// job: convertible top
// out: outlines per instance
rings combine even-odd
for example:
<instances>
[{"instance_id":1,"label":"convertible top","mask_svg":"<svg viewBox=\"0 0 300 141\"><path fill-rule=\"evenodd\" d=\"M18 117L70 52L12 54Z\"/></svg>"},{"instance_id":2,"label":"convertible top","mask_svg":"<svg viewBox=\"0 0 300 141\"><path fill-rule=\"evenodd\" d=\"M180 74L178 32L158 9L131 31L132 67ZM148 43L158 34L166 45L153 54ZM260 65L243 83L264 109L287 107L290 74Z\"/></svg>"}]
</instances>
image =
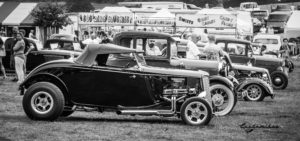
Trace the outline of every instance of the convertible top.
<instances>
[{"instance_id":1,"label":"convertible top","mask_svg":"<svg viewBox=\"0 0 300 141\"><path fill-rule=\"evenodd\" d=\"M112 54L129 53L138 53L143 51L138 51L134 49L124 47L112 44L89 44L87 46L79 57L75 59L75 62L81 64L88 66L91 66L94 62L98 54Z\"/></svg>"}]
</instances>

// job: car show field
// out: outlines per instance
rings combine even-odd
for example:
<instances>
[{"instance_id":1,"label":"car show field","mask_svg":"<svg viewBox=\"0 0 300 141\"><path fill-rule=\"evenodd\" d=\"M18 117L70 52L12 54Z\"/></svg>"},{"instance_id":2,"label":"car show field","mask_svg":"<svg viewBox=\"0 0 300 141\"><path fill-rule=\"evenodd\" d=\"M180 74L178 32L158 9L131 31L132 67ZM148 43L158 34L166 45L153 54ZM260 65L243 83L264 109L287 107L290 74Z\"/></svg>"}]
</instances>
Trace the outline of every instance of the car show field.
<instances>
[{"instance_id":1,"label":"car show field","mask_svg":"<svg viewBox=\"0 0 300 141\"><path fill-rule=\"evenodd\" d=\"M300 112L299 108L300 104L299 100L300 98L299 92L300 88L300 62L294 61L295 65L295 69L293 73L289 74L289 86L284 90L275 90L276 95L274 99L267 99L261 102L254 102L238 101L236 106L229 115L221 117L213 117L210 123L206 126L190 126L183 123L177 118L162 118L154 116L142 117L143 116L118 115L108 112L101 113L95 112L81 112L77 111L69 117L65 118L60 118L53 122L43 121L34 121L29 119L25 114L22 107L22 98L24 97L19 95L17 84L13 82L9 79L0 81L0 140L93 140L183 140L300 140Z\"/></svg>"}]
</instances>

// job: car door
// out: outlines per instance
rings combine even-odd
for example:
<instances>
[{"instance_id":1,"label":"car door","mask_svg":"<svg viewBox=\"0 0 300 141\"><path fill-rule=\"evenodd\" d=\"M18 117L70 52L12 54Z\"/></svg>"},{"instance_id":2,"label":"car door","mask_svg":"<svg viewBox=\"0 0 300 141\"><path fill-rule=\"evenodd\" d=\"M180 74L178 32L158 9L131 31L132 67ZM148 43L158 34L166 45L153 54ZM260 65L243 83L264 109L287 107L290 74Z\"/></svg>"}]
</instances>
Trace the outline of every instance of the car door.
<instances>
[{"instance_id":1,"label":"car door","mask_svg":"<svg viewBox=\"0 0 300 141\"><path fill-rule=\"evenodd\" d=\"M33 70L34 68L43 63L46 62L44 57L42 53L40 51L34 50L30 52L27 56L26 63L26 67L27 71Z\"/></svg>"},{"instance_id":2,"label":"car door","mask_svg":"<svg viewBox=\"0 0 300 141\"><path fill-rule=\"evenodd\" d=\"M68 87L71 94L71 98L73 102L84 104L104 106L115 106L119 105L126 106L140 106L149 105L153 103L153 99L148 96L151 96L150 91L147 89L150 88L147 80L147 76L137 72L132 71L119 68L106 67L100 66L93 66L91 67L85 67L78 69L73 70L68 73L64 74L64 79L67 80Z\"/></svg>"}]
</instances>

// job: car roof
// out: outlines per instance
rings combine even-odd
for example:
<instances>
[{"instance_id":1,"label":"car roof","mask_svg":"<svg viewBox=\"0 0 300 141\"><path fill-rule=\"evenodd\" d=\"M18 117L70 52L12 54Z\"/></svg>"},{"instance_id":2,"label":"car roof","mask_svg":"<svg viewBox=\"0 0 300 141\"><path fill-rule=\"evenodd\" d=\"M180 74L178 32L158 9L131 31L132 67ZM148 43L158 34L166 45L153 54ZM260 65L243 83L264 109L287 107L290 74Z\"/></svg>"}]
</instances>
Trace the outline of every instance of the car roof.
<instances>
[{"instance_id":1,"label":"car roof","mask_svg":"<svg viewBox=\"0 0 300 141\"><path fill-rule=\"evenodd\" d=\"M219 37L215 39L217 40L215 41L228 41L238 43L242 43L249 44L252 42L245 40L232 38L226 37Z\"/></svg>"},{"instance_id":2,"label":"car roof","mask_svg":"<svg viewBox=\"0 0 300 141\"><path fill-rule=\"evenodd\" d=\"M59 41L66 42L74 42L74 40L66 39L49 39L45 42L61 42Z\"/></svg>"},{"instance_id":3,"label":"car roof","mask_svg":"<svg viewBox=\"0 0 300 141\"><path fill-rule=\"evenodd\" d=\"M125 32L121 32L115 35L114 40L117 39L118 39L125 36L126 37L141 37L156 38L170 38L174 40L175 41L171 35L166 33L155 32L147 31L123 31Z\"/></svg>"},{"instance_id":4,"label":"car roof","mask_svg":"<svg viewBox=\"0 0 300 141\"><path fill-rule=\"evenodd\" d=\"M275 11L270 14L271 15L291 15L293 13L290 11Z\"/></svg>"},{"instance_id":5,"label":"car roof","mask_svg":"<svg viewBox=\"0 0 300 141\"><path fill-rule=\"evenodd\" d=\"M129 53L133 53L144 52L142 51L138 51L134 49L128 48L121 46L113 44L88 44L82 53L78 58L76 58L75 62L83 65L90 66L93 64L98 54L112 54Z\"/></svg>"}]
</instances>

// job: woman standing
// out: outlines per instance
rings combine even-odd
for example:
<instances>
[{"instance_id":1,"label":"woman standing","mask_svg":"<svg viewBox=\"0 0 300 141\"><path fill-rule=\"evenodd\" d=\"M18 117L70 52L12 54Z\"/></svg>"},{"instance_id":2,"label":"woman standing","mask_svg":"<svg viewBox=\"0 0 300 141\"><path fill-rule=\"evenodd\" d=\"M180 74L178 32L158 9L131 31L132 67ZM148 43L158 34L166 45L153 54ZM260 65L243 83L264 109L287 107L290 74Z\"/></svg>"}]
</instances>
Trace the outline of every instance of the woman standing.
<instances>
[{"instance_id":1,"label":"woman standing","mask_svg":"<svg viewBox=\"0 0 300 141\"><path fill-rule=\"evenodd\" d=\"M25 75L24 69L25 65L25 56L24 52L25 48L25 43L23 39L23 35L19 32L17 34L17 42L13 48L14 53L15 67L16 73L18 78L18 82L16 83L20 83L19 84L23 82Z\"/></svg>"},{"instance_id":2,"label":"woman standing","mask_svg":"<svg viewBox=\"0 0 300 141\"><path fill-rule=\"evenodd\" d=\"M3 59L6 55L6 53L3 40L1 39L1 35L0 38L0 68L2 72L4 80L5 79L7 78L4 66L2 61L2 57Z\"/></svg>"}]
</instances>

